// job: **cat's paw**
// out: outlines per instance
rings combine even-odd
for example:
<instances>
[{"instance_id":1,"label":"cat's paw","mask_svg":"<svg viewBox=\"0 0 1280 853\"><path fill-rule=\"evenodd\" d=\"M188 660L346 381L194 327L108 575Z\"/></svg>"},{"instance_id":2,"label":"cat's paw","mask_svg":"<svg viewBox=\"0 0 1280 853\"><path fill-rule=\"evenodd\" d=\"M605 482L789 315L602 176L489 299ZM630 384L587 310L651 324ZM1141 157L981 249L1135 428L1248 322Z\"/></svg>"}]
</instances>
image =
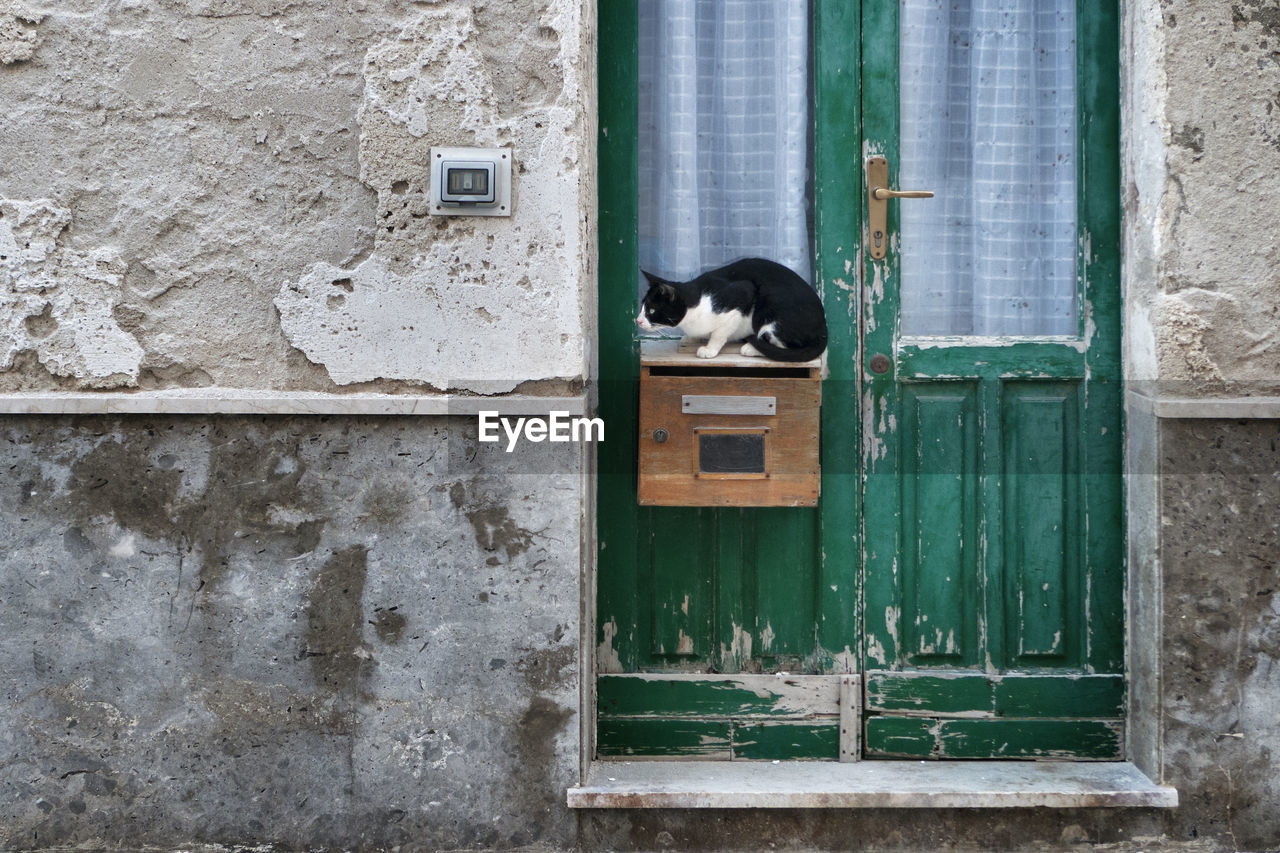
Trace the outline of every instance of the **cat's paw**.
<instances>
[{"instance_id":1,"label":"cat's paw","mask_svg":"<svg viewBox=\"0 0 1280 853\"><path fill-rule=\"evenodd\" d=\"M740 355L753 357L762 356L761 352L748 342L743 344L740 349Z\"/></svg>"},{"instance_id":2,"label":"cat's paw","mask_svg":"<svg viewBox=\"0 0 1280 853\"><path fill-rule=\"evenodd\" d=\"M708 359L715 358L719 353L721 347L714 347L707 345L705 345L698 348L696 354L700 358Z\"/></svg>"}]
</instances>

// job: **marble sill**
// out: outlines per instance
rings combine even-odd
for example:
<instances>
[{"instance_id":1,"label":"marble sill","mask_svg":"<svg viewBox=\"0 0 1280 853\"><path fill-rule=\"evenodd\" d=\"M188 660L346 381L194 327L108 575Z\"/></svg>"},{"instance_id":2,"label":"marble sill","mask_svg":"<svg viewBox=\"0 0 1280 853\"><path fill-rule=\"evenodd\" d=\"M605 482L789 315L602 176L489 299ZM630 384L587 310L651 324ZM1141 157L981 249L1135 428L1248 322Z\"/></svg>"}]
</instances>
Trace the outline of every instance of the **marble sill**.
<instances>
[{"instance_id":1,"label":"marble sill","mask_svg":"<svg viewBox=\"0 0 1280 853\"><path fill-rule=\"evenodd\" d=\"M319 392L293 392L214 388L134 392L37 392L0 394L0 414L176 414L343 415L451 415L474 416L481 411L495 411L502 415L546 415L554 410L574 416L587 414L587 395L555 396L514 395L487 397L445 395L355 394L334 394Z\"/></svg>"},{"instance_id":2,"label":"marble sill","mask_svg":"<svg viewBox=\"0 0 1280 853\"><path fill-rule=\"evenodd\" d=\"M1162 419L1221 419L1225 420L1256 419L1280 419L1280 397L1271 396L1196 397L1152 396L1131 390L1128 395L1129 406L1143 413Z\"/></svg>"},{"instance_id":3,"label":"marble sill","mask_svg":"<svg viewBox=\"0 0 1280 853\"><path fill-rule=\"evenodd\" d=\"M1178 806L1177 790L1151 781L1129 762L1009 761L942 761L780 762L638 761L593 761L582 784L567 790L568 805L573 808L986 808L1035 807L1064 808L1125 807L1169 808Z\"/></svg>"}]
</instances>

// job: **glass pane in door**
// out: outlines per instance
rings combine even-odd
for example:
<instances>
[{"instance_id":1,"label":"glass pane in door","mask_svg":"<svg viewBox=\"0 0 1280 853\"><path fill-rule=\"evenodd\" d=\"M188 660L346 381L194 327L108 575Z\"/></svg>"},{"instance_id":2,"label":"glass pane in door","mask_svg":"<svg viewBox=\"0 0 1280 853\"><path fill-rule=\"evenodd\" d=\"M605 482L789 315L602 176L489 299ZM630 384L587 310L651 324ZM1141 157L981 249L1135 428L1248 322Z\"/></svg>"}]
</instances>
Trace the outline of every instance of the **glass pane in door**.
<instances>
[{"instance_id":1,"label":"glass pane in door","mask_svg":"<svg viewBox=\"0 0 1280 853\"><path fill-rule=\"evenodd\" d=\"M1000 336L1077 334L1076 116L1076 26L1073 2L1038 0L900 0L900 188L933 190L934 199L900 201L902 332L910 336L957 335Z\"/></svg>"},{"instance_id":2,"label":"glass pane in door","mask_svg":"<svg viewBox=\"0 0 1280 853\"><path fill-rule=\"evenodd\" d=\"M746 256L763 256L783 264L811 279L809 168L809 3L804 0L639 0L638 159L639 204L638 245L641 268L678 280Z\"/></svg>"}]
</instances>

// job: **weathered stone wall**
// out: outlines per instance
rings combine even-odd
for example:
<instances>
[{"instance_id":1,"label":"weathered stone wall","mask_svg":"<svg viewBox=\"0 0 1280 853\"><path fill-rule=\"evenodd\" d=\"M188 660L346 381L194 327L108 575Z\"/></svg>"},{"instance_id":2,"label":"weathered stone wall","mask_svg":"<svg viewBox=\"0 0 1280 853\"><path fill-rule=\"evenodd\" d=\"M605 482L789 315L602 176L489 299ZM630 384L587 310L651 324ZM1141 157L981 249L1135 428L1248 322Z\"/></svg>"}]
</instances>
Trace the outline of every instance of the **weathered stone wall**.
<instances>
[{"instance_id":1,"label":"weathered stone wall","mask_svg":"<svg viewBox=\"0 0 1280 853\"><path fill-rule=\"evenodd\" d=\"M1127 373L1135 379L1162 379L1168 392L1192 397L1227 390L1246 394L1275 393L1280 389L1280 241L1275 240L1275 212L1280 205L1280 16L1273 0L1240 0L1230 3L1199 0L1140 0L1124 4L1126 20L1124 120Z\"/></svg>"},{"instance_id":2,"label":"weathered stone wall","mask_svg":"<svg viewBox=\"0 0 1280 853\"><path fill-rule=\"evenodd\" d=\"M573 823L562 793L575 780L578 758L580 464L575 446L527 444L513 453L476 441L474 426L445 418L126 417L0 417L0 507L0 601L5 629L0 635L0 849L81 844L279 843L293 849L411 846L423 850L573 843Z\"/></svg>"},{"instance_id":3,"label":"weathered stone wall","mask_svg":"<svg viewBox=\"0 0 1280 853\"><path fill-rule=\"evenodd\" d=\"M584 460L575 446L540 444L512 453L475 441L475 418L142 417L0 417L6 476L0 483L0 606L3 610L0 802L0 847L272 842L294 848L570 846L574 827L562 794L578 771ZM592 229L594 124L593 7L578 0L359 0L313 4L279 0L0 0L0 391L222 389L577 393L588 374L594 298ZM427 206L430 147L510 146L515 167L511 218L430 217Z\"/></svg>"},{"instance_id":4,"label":"weathered stone wall","mask_svg":"<svg viewBox=\"0 0 1280 853\"><path fill-rule=\"evenodd\" d=\"M1280 847L1280 627L1280 421L1168 420L1161 425L1161 475L1163 603L1163 680L1164 774L1182 793L1182 807L1168 818L1167 829L1172 838L1213 837L1234 850L1273 850Z\"/></svg>"},{"instance_id":5,"label":"weathered stone wall","mask_svg":"<svg viewBox=\"0 0 1280 853\"><path fill-rule=\"evenodd\" d=\"M589 234L594 112L589 109L594 78L581 0L372 0L310 4L270 0L208 0L155 2L0 0L0 150L0 390L212 386L300 390L410 386L500 392L541 380L582 380L587 361ZM512 146L515 172L512 218L431 217L427 211L429 148L456 145Z\"/></svg>"},{"instance_id":6,"label":"weathered stone wall","mask_svg":"<svg viewBox=\"0 0 1280 853\"><path fill-rule=\"evenodd\" d=\"M1275 519L1280 511L1280 463L1275 420L1230 421L1230 399L1280 394L1280 250L1274 220L1280 201L1280 12L1269 0L1214 3L1197 0L1142 0L1124 3L1123 95L1125 370L1131 384L1127 447L1131 689L1134 718L1128 734L1139 766L1179 788L1183 806L1163 818L1166 839L1207 839L1225 849L1275 849L1280 843L1280 792L1275 785L1280 685L1271 674L1278 654L1274 592L1280 549ZM1170 399L1200 398L1206 418L1220 406L1223 416L1204 420L1172 420L1160 415L1161 403Z\"/></svg>"}]
</instances>

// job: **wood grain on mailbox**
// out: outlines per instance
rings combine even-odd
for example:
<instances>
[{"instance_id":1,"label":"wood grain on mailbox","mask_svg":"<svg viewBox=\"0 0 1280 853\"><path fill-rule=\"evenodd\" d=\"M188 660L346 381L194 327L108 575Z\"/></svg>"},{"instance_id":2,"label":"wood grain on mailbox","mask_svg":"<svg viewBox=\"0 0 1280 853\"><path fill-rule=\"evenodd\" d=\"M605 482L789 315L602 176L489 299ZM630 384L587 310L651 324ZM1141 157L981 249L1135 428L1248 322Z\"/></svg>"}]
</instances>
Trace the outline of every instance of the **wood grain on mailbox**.
<instances>
[{"instance_id":1,"label":"wood grain on mailbox","mask_svg":"<svg viewBox=\"0 0 1280 853\"><path fill-rule=\"evenodd\" d=\"M821 391L819 367L752 360L749 368L718 364L716 360L681 359L678 365L668 358L655 365L642 358L640 389L639 503L643 505L688 506L815 506L820 492L819 435ZM695 448L696 430L708 434L716 430L752 430L767 429L766 471L763 477L728 474L698 474ZM707 397L773 397L776 401L776 414L686 413L682 401L687 395L699 398L701 410L717 408L707 405ZM658 442L653 435L660 429L667 431L667 441ZM742 405L737 401L726 401L725 411ZM667 375L673 372L691 375Z\"/></svg>"}]
</instances>

